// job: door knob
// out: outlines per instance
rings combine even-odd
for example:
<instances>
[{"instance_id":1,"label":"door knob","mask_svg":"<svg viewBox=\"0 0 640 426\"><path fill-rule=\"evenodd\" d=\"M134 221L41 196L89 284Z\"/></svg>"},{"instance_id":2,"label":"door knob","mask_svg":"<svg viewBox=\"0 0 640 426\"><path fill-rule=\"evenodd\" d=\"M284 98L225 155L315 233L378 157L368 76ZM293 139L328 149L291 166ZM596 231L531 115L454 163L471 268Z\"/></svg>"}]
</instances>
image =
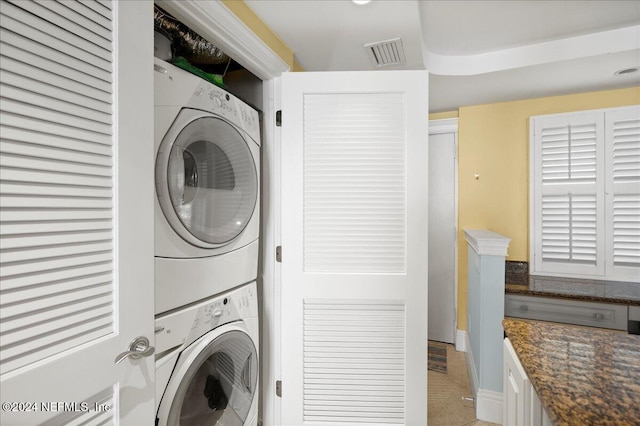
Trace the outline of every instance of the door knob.
<instances>
[{"instance_id":1,"label":"door knob","mask_svg":"<svg viewBox=\"0 0 640 426\"><path fill-rule=\"evenodd\" d=\"M139 359L143 357L147 357L153 354L155 350L155 348L151 346L149 340L143 336L139 336L132 341L129 346L129 350L122 353L117 356L115 360L115 364L117 364L129 357L132 359Z\"/></svg>"}]
</instances>

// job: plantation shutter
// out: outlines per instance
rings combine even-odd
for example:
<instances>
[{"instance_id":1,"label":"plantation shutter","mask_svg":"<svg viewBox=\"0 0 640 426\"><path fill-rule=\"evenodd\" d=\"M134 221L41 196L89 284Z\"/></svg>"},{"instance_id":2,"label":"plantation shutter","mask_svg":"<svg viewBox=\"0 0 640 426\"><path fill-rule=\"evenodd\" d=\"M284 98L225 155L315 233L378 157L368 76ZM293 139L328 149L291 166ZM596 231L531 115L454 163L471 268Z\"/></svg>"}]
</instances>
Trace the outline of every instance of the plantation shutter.
<instances>
[{"instance_id":1,"label":"plantation shutter","mask_svg":"<svg viewBox=\"0 0 640 426\"><path fill-rule=\"evenodd\" d=\"M587 113L568 116L538 117L531 120L534 131L533 163L534 183L534 209L535 237L534 262L536 271L596 275L604 273L604 263L601 256L603 239L602 221L604 216L603 183L602 175L604 140L604 125L601 113Z\"/></svg>"},{"instance_id":2,"label":"plantation shutter","mask_svg":"<svg viewBox=\"0 0 640 426\"><path fill-rule=\"evenodd\" d=\"M611 165L606 174L607 192L606 203L611 219L608 224L607 251L610 255L607 266L612 269L615 276L622 278L630 278L636 281L640 281L640 107L633 107L606 112L606 163Z\"/></svg>"},{"instance_id":3,"label":"plantation shutter","mask_svg":"<svg viewBox=\"0 0 640 426\"><path fill-rule=\"evenodd\" d=\"M0 282L2 335L0 339L0 365L2 374L114 333L114 249L113 84L113 18L112 3L104 1L2 1L0 5L0 190L0 262Z\"/></svg>"}]
</instances>

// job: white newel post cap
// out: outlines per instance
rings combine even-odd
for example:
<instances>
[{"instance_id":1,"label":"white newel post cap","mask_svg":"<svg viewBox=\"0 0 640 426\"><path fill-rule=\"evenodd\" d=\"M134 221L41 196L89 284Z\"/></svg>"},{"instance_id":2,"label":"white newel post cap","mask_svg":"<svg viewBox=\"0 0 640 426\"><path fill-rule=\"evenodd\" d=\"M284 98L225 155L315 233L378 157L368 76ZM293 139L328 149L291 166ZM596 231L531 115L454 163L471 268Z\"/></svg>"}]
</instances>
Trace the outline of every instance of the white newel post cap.
<instances>
[{"instance_id":1,"label":"white newel post cap","mask_svg":"<svg viewBox=\"0 0 640 426\"><path fill-rule=\"evenodd\" d=\"M480 255L507 256L507 249L511 239L491 231L485 230L465 230L466 240L469 245Z\"/></svg>"}]
</instances>

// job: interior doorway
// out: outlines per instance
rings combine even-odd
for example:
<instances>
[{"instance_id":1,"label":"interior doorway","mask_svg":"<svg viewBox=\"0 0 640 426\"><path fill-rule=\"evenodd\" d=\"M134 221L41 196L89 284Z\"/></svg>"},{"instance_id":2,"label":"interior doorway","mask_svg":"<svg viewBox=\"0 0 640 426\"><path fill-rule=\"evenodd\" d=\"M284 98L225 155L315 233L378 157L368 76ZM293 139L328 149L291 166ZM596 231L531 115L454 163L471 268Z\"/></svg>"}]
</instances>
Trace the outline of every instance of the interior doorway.
<instances>
[{"instance_id":1,"label":"interior doorway","mask_svg":"<svg viewBox=\"0 0 640 426\"><path fill-rule=\"evenodd\" d=\"M428 260L429 268L428 301L428 339L448 343L455 343L456 331L457 261L457 169L456 161L457 141L457 119L452 120L439 120L430 122L429 141L429 224L428 239L429 249Z\"/></svg>"}]
</instances>

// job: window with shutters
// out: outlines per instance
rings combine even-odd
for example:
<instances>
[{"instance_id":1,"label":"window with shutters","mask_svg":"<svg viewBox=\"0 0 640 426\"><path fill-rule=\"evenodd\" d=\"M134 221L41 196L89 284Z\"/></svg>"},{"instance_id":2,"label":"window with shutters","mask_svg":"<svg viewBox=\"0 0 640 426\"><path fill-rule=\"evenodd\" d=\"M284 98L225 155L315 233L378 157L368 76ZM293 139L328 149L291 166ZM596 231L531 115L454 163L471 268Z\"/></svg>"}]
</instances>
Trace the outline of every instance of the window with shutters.
<instances>
[{"instance_id":1,"label":"window with shutters","mask_svg":"<svg viewBox=\"0 0 640 426\"><path fill-rule=\"evenodd\" d=\"M531 138L531 233L533 261L532 273L636 281L640 280L640 106L532 117L530 122Z\"/></svg>"}]
</instances>

